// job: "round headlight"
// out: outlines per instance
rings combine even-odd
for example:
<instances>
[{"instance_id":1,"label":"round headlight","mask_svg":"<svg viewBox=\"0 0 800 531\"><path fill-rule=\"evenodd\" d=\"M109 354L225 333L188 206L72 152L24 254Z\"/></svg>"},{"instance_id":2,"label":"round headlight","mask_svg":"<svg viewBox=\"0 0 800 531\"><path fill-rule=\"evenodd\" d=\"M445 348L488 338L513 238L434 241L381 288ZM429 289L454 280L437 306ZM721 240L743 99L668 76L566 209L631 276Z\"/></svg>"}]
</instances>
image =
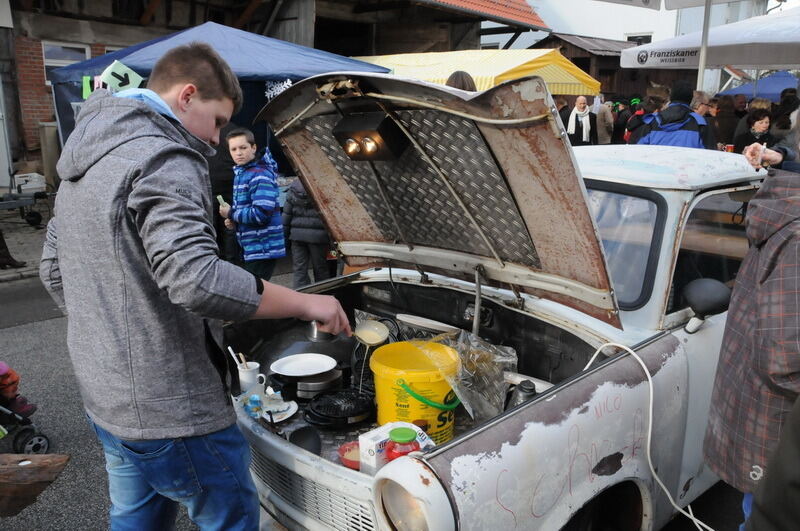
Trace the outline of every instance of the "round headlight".
<instances>
[{"instance_id":1,"label":"round headlight","mask_svg":"<svg viewBox=\"0 0 800 531\"><path fill-rule=\"evenodd\" d=\"M360 152L361 148L358 142L352 138L348 138L345 142L344 147L346 152L350 155L356 154Z\"/></svg>"},{"instance_id":2,"label":"round headlight","mask_svg":"<svg viewBox=\"0 0 800 531\"><path fill-rule=\"evenodd\" d=\"M409 492L396 482L389 480L383 482L381 489L381 498L385 512L391 524L399 531L428 531L428 524L421 503L414 498Z\"/></svg>"},{"instance_id":3,"label":"round headlight","mask_svg":"<svg viewBox=\"0 0 800 531\"><path fill-rule=\"evenodd\" d=\"M378 145L376 141L369 137L363 137L362 143L366 154L372 154L378 151Z\"/></svg>"}]
</instances>

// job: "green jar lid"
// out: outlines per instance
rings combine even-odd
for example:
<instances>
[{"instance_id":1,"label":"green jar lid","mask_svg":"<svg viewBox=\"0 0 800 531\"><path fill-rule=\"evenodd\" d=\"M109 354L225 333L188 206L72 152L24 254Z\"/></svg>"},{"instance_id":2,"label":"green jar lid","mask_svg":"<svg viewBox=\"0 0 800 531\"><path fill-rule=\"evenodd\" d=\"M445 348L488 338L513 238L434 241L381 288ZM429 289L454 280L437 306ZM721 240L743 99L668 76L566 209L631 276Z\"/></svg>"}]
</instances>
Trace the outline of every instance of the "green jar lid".
<instances>
[{"instance_id":1,"label":"green jar lid","mask_svg":"<svg viewBox=\"0 0 800 531\"><path fill-rule=\"evenodd\" d=\"M402 427L392 429L389 433L390 440L391 440L397 443L407 443L411 442L415 440L417 435L415 431L412 428Z\"/></svg>"}]
</instances>

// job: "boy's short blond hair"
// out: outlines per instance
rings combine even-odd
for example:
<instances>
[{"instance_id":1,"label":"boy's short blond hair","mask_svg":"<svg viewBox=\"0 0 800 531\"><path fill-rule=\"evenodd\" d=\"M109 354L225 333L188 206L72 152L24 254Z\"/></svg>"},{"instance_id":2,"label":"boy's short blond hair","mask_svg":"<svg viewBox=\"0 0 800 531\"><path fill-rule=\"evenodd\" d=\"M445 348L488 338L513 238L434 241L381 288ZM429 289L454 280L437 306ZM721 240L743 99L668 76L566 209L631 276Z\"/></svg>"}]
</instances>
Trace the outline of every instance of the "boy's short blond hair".
<instances>
[{"instance_id":1,"label":"boy's short blond hair","mask_svg":"<svg viewBox=\"0 0 800 531\"><path fill-rule=\"evenodd\" d=\"M147 87L158 93L166 92L175 85L189 83L194 84L197 88L200 98L204 100L220 100L226 98L230 99L234 106L234 114L240 110L243 98L238 79L224 59L208 44L200 42L194 42L176 47L170 50L161 57L154 67L148 80Z\"/></svg>"}]
</instances>

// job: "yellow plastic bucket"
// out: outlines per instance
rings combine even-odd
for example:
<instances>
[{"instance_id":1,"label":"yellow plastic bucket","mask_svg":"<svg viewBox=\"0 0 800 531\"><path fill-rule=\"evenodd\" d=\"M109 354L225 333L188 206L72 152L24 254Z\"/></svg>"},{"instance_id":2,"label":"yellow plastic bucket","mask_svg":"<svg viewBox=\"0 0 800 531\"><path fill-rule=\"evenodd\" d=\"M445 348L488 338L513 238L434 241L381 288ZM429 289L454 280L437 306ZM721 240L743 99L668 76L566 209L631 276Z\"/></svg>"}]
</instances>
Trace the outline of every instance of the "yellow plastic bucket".
<instances>
[{"instance_id":1,"label":"yellow plastic bucket","mask_svg":"<svg viewBox=\"0 0 800 531\"><path fill-rule=\"evenodd\" d=\"M374 376L379 425L397 421L409 422L421 427L436 444L451 440L454 430L454 410L460 403L445 378L456 374L459 361L457 352L451 348L438 343L418 341L407 341L387 344L376 349L370 359L370 367Z\"/></svg>"}]
</instances>

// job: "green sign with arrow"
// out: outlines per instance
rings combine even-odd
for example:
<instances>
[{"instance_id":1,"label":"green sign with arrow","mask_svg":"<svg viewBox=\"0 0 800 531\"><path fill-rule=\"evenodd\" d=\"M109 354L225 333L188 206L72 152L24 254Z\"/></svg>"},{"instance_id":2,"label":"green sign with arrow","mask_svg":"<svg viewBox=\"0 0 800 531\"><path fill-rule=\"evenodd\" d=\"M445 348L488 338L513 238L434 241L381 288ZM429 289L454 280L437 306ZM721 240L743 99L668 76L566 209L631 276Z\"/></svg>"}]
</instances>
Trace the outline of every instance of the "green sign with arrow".
<instances>
[{"instance_id":1,"label":"green sign with arrow","mask_svg":"<svg viewBox=\"0 0 800 531\"><path fill-rule=\"evenodd\" d=\"M120 62L115 60L112 64L107 67L100 76L100 80L108 86L113 91L118 91L133 88L138 88L143 80L141 76L131 69Z\"/></svg>"}]
</instances>

